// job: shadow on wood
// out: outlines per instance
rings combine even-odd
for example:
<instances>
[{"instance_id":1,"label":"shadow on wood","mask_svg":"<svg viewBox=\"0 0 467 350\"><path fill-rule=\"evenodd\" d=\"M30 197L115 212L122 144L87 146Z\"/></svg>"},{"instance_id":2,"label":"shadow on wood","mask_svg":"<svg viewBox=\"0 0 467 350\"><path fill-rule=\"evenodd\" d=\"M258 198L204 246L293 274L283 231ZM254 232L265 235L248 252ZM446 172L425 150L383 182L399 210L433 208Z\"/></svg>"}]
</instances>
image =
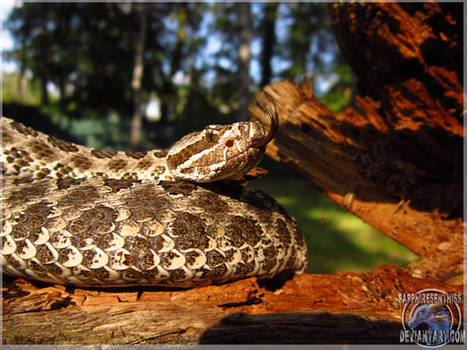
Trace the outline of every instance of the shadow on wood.
<instances>
[{"instance_id":1,"label":"shadow on wood","mask_svg":"<svg viewBox=\"0 0 467 350\"><path fill-rule=\"evenodd\" d=\"M401 312L401 306L398 302L399 293L414 293L425 288L436 288L447 292L462 293L462 287L429 280L415 278L393 266L383 266L369 274L343 273L324 275L304 274L285 281L257 281L256 277L221 285L185 290L174 290L158 288L114 288L110 290L84 289L32 282L5 277L3 289L3 342L9 344L94 344L217 343L333 343L337 342L374 343L398 343Z\"/></svg>"},{"instance_id":2,"label":"shadow on wood","mask_svg":"<svg viewBox=\"0 0 467 350\"><path fill-rule=\"evenodd\" d=\"M360 316L354 313L342 313L334 314L319 312L297 312L295 313L282 313L251 315L240 313L232 314L222 319L220 323L213 326L203 333L199 341L200 344L320 344L331 343L335 344L342 343L386 343L399 344L399 336L401 328L401 323L396 321L386 321L382 320L374 321L368 319L366 315Z\"/></svg>"}]
</instances>

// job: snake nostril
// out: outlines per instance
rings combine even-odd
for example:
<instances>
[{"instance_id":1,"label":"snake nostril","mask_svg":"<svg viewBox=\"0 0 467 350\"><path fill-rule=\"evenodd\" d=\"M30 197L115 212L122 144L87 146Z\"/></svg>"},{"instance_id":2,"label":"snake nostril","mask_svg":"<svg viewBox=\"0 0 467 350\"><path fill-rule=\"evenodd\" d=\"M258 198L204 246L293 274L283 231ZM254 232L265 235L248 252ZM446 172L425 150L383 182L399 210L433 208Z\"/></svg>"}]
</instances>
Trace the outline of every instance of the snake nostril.
<instances>
[{"instance_id":1,"label":"snake nostril","mask_svg":"<svg viewBox=\"0 0 467 350\"><path fill-rule=\"evenodd\" d=\"M232 140L228 140L225 144L226 146L230 148L231 147L233 146L234 142Z\"/></svg>"}]
</instances>

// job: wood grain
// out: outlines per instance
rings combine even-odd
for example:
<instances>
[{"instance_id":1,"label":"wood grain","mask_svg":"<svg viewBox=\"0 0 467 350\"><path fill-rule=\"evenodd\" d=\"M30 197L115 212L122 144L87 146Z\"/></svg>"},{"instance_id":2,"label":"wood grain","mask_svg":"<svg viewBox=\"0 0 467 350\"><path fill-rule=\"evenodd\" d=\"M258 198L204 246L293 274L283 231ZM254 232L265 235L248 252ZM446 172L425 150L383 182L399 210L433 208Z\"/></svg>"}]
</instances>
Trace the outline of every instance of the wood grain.
<instances>
[{"instance_id":1,"label":"wood grain","mask_svg":"<svg viewBox=\"0 0 467 350\"><path fill-rule=\"evenodd\" d=\"M398 300L398 293L413 293L426 288L438 288L448 292L462 293L462 287L449 285L439 282L414 278L392 266L383 266L370 273L306 274L300 275L288 280L262 281L252 278L222 285L185 290L173 290L150 288L98 290L73 288L5 278L3 290L3 342L9 344L99 344L212 343L381 343L397 343L399 339L401 309Z\"/></svg>"}]
</instances>

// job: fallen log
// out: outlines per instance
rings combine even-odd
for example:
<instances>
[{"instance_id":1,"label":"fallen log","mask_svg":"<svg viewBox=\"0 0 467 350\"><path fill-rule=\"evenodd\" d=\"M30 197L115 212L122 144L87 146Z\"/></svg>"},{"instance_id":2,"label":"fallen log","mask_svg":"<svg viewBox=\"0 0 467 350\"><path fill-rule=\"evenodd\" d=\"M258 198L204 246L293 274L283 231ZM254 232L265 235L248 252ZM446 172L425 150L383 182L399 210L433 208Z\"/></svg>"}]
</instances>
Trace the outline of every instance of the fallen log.
<instances>
[{"instance_id":1,"label":"fallen log","mask_svg":"<svg viewBox=\"0 0 467 350\"><path fill-rule=\"evenodd\" d=\"M391 265L380 267L371 273L304 274L285 281L262 281L252 278L222 285L185 290L173 290L157 288L84 289L52 285L7 278L3 282L3 342L9 344L91 344L218 343L399 343L399 335L402 328L399 293L414 293L425 288L436 288L453 293L462 293L462 287L413 277Z\"/></svg>"}]
</instances>

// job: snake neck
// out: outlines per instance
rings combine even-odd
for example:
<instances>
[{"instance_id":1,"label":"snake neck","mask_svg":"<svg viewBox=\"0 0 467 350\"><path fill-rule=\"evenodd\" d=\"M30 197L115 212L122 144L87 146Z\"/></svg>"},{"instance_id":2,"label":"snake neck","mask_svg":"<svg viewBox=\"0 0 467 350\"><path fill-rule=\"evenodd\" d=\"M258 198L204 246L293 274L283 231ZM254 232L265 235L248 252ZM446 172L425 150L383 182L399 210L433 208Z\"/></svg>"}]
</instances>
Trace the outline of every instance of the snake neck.
<instances>
[{"instance_id":1,"label":"snake neck","mask_svg":"<svg viewBox=\"0 0 467 350\"><path fill-rule=\"evenodd\" d=\"M1 157L2 172L6 175L24 176L39 179L49 176L59 178L71 177L80 178L89 178L95 176L101 176L115 178L130 178L136 180L148 179L158 181L164 180L168 181L173 180L167 169L167 150L157 149L145 152L129 152L101 150L82 146L63 141L34 130L8 118L1 117L2 132Z\"/></svg>"},{"instance_id":2,"label":"snake neck","mask_svg":"<svg viewBox=\"0 0 467 350\"><path fill-rule=\"evenodd\" d=\"M2 116L2 143L1 158L3 173L7 175L24 176L39 179L46 177L63 178L67 177L78 178L90 178L98 176L121 179L163 181L173 181L177 180L203 183L236 178L244 175L261 161L265 150L265 142L269 142L271 132L265 137L262 125L258 122L241 122L225 125L209 125L204 129L185 136L168 150L155 149L145 152L117 152L90 148L63 141L34 130L10 119Z\"/></svg>"}]
</instances>

